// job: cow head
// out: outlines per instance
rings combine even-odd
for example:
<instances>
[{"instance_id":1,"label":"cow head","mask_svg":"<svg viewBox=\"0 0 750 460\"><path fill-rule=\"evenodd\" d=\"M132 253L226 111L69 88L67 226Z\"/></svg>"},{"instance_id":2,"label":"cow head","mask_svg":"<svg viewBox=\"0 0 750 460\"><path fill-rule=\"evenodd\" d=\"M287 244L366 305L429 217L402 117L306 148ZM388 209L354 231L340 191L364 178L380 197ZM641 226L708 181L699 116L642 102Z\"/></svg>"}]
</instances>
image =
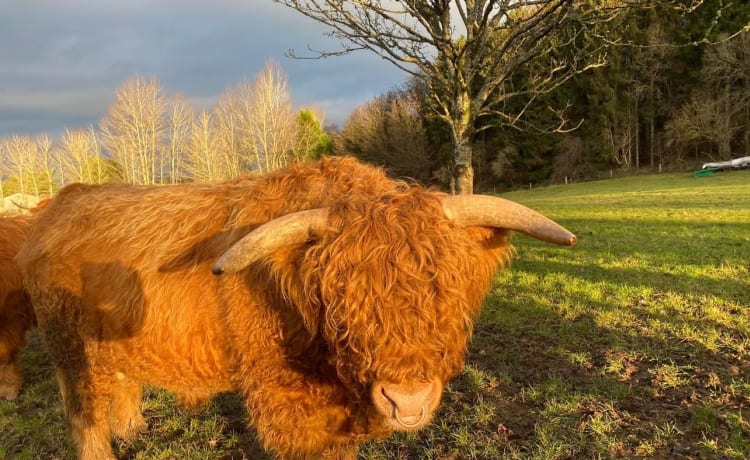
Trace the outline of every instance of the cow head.
<instances>
[{"instance_id":1,"label":"cow head","mask_svg":"<svg viewBox=\"0 0 750 460\"><path fill-rule=\"evenodd\" d=\"M293 300L311 333L323 337L332 353L329 360L336 368L340 381L361 393L368 392L371 403L391 428L398 430L418 429L428 423L439 404L445 383L460 371L475 318L495 272L512 251L507 239L509 231L519 231L555 244L574 244L575 236L547 218L516 203L490 196L447 196L415 187L379 196L351 196L332 207L302 211L280 217L257 228L231 247L214 265L214 273L236 272L254 262L266 260L282 248L297 247L299 256L279 278L288 298Z\"/></svg>"}]
</instances>

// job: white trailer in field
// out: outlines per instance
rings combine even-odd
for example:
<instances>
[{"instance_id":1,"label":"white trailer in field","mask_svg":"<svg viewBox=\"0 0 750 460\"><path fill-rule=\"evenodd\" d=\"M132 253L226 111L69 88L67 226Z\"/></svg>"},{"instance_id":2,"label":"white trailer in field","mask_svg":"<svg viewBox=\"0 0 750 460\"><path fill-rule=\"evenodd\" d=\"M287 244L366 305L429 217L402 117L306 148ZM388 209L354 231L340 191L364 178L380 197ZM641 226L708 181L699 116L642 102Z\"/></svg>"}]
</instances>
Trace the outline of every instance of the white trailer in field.
<instances>
[{"instance_id":1,"label":"white trailer in field","mask_svg":"<svg viewBox=\"0 0 750 460\"><path fill-rule=\"evenodd\" d=\"M722 162L714 162L704 163L701 169L693 173L693 177L702 177L707 176L719 171L728 170L733 170L746 168L750 168L750 156L745 156Z\"/></svg>"},{"instance_id":2,"label":"white trailer in field","mask_svg":"<svg viewBox=\"0 0 750 460\"><path fill-rule=\"evenodd\" d=\"M713 169L717 170L730 169L735 169L750 168L750 156L746 156L731 160L720 162L712 162L703 164L702 169Z\"/></svg>"}]
</instances>

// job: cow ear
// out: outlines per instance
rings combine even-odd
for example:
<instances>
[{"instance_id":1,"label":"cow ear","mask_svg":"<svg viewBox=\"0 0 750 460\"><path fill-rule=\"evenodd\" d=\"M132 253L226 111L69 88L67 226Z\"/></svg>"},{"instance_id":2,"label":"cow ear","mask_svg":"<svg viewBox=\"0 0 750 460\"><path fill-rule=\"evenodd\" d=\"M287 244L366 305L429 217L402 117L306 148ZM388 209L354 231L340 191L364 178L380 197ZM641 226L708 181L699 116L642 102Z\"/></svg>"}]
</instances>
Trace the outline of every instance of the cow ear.
<instances>
[{"instance_id":1,"label":"cow ear","mask_svg":"<svg viewBox=\"0 0 750 460\"><path fill-rule=\"evenodd\" d=\"M487 267L491 271L505 266L510 263L515 252L510 240L513 232L507 229L490 227L471 226L463 228L479 245L481 249L476 255L475 263L476 267Z\"/></svg>"},{"instance_id":2,"label":"cow ear","mask_svg":"<svg viewBox=\"0 0 750 460\"><path fill-rule=\"evenodd\" d=\"M510 239L513 232L510 230L502 228L479 226L472 226L464 228L470 236L486 249L492 249L506 246L510 246Z\"/></svg>"},{"instance_id":3,"label":"cow ear","mask_svg":"<svg viewBox=\"0 0 750 460\"><path fill-rule=\"evenodd\" d=\"M310 336L315 337L318 333L322 311L322 306L317 292L309 292L308 286L317 286L318 284L310 280L310 271L305 265L309 262L305 259L308 248L316 241L314 235L311 234L310 238L304 242L278 249L268 256L267 265L270 271L270 280L278 286L283 301L298 314Z\"/></svg>"}]
</instances>

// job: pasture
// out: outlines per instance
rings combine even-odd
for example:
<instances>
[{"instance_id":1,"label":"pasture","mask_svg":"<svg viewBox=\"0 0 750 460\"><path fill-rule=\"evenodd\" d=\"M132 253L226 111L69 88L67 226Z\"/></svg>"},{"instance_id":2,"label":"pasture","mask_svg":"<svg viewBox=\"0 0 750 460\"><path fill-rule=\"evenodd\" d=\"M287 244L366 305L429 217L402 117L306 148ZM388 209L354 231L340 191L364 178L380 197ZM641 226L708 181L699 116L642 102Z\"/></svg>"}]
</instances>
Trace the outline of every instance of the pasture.
<instances>
[{"instance_id":1,"label":"pasture","mask_svg":"<svg viewBox=\"0 0 750 460\"><path fill-rule=\"evenodd\" d=\"M521 235L514 237L518 253L510 268L498 274L478 323L464 372L447 388L441 410L429 428L414 434L397 434L386 442L368 444L359 451L361 459L402 459L729 458L750 458L750 171L738 171L696 179L687 174L643 176L516 192L502 195L545 213L578 235L578 244L571 248L554 247ZM115 444L118 456L130 459L266 459L245 424L242 404L234 394L221 395L200 412L183 412L170 394L149 387L142 405L151 429L131 444ZM33 332L21 358L26 385L18 401L0 401L0 459L73 459L71 446L52 369L38 334Z\"/></svg>"}]
</instances>

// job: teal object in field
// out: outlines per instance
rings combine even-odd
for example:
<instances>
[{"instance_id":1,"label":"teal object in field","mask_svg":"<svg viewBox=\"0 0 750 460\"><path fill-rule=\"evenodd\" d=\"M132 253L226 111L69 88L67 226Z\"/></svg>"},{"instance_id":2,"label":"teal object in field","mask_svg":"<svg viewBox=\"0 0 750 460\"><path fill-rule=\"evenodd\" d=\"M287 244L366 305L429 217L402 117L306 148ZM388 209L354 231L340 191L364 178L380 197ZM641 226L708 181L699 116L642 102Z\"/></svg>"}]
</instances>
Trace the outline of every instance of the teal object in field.
<instances>
[{"instance_id":1,"label":"teal object in field","mask_svg":"<svg viewBox=\"0 0 750 460\"><path fill-rule=\"evenodd\" d=\"M720 168L705 168L707 169L703 169L693 172L693 176L697 178L708 176L714 174L715 172L720 170Z\"/></svg>"}]
</instances>

